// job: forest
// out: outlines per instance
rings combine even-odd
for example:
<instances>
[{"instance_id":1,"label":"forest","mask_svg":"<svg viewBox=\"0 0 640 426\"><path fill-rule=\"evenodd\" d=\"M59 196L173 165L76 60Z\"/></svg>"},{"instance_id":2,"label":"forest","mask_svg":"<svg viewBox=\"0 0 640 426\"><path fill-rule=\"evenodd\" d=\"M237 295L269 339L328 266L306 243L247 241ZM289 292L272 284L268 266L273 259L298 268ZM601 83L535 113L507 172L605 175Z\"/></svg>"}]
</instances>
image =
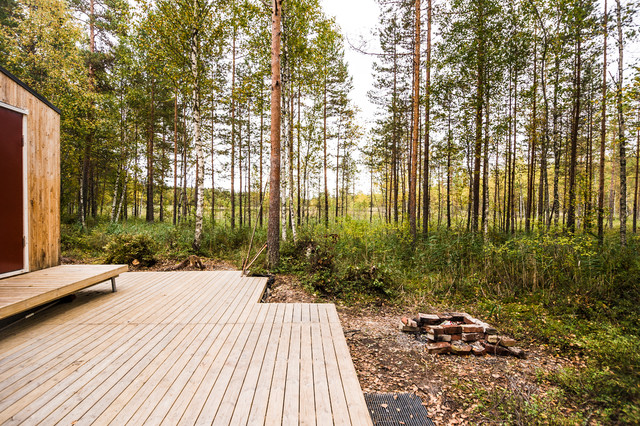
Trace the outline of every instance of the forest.
<instances>
[{"instance_id":1,"label":"forest","mask_svg":"<svg viewBox=\"0 0 640 426\"><path fill-rule=\"evenodd\" d=\"M0 64L61 108L61 200L63 256L68 259L149 265L164 261L179 261L190 255L227 261L238 268L262 246L268 247L252 267L257 271L295 276L306 291L365 310L384 304L399 307L436 307L472 312L491 320L521 340L544 346L546 355L578 360L559 371L537 372L540 387L551 390L531 396L507 388L502 394L478 394L493 415L473 419L508 424L632 424L640 421L640 356L637 350L640 303L640 205L640 66L638 54L639 1L627 0L374 0L380 11L378 26L365 43L349 38L317 0L0 0ZM347 50L373 58L373 85L367 95L377 111L374 120L364 121L348 63Z\"/></svg>"}]
</instances>

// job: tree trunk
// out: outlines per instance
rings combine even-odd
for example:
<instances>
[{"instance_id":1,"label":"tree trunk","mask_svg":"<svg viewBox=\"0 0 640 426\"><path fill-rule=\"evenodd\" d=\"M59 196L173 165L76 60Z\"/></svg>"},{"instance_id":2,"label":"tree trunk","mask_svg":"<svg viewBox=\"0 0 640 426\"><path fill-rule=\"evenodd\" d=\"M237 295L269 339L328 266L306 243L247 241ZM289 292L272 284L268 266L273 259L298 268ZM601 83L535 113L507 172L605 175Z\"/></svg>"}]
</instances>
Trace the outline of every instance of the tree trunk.
<instances>
[{"instance_id":1,"label":"tree trunk","mask_svg":"<svg viewBox=\"0 0 640 426\"><path fill-rule=\"evenodd\" d=\"M328 192L327 169L327 100L327 71L325 68L325 73L323 89L323 163L324 185L324 217L325 227L328 227L329 215ZM326 62L325 67L326 69Z\"/></svg>"},{"instance_id":2,"label":"tree trunk","mask_svg":"<svg viewBox=\"0 0 640 426\"><path fill-rule=\"evenodd\" d=\"M165 147L166 139L164 122L163 118L162 135L162 156L160 184L159 193L160 191L159 206L159 218L160 222L164 222L164 185L165 179L164 181L165 176L164 175L165 171L164 167L166 155Z\"/></svg>"},{"instance_id":3,"label":"tree trunk","mask_svg":"<svg viewBox=\"0 0 640 426\"><path fill-rule=\"evenodd\" d=\"M608 28L607 30L608 21L607 0L604 0L604 12L603 35L604 40L603 55L603 73L601 115L600 148L599 171L598 213L597 221L598 223L598 238L601 245L604 237L604 207L605 185L605 154L606 132L606 108L607 86L607 42Z\"/></svg>"},{"instance_id":4,"label":"tree trunk","mask_svg":"<svg viewBox=\"0 0 640 426\"><path fill-rule=\"evenodd\" d=\"M154 135L155 131L154 126L154 108L155 82L152 78L151 87L151 100L150 117L147 147L147 176L146 211L146 222L154 222L154 163L153 159L154 153Z\"/></svg>"},{"instance_id":5,"label":"tree trunk","mask_svg":"<svg viewBox=\"0 0 640 426\"><path fill-rule=\"evenodd\" d=\"M280 204L280 143L281 109L280 53L280 46L281 32L280 28L282 8L282 0L272 0L271 70L272 81L271 90L271 159L270 182L268 237L267 241L268 247L268 261L270 268L276 268L279 262L279 226Z\"/></svg>"},{"instance_id":6,"label":"tree trunk","mask_svg":"<svg viewBox=\"0 0 640 426\"><path fill-rule=\"evenodd\" d=\"M535 164L537 137L537 42L534 42L533 85L532 89L533 95L533 102L531 126L529 156L527 190L527 201L525 213L525 232L529 233L531 230L531 226L532 212L534 200Z\"/></svg>"},{"instance_id":7,"label":"tree trunk","mask_svg":"<svg viewBox=\"0 0 640 426\"><path fill-rule=\"evenodd\" d=\"M339 213L339 168L340 163L339 162L340 157L339 153L340 145L340 128L338 125L338 130L336 148L336 173L335 177L336 181L335 200L335 216L334 221L336 222L338 221Z\"/></svg>"},{"instance_id":8,"label":"tree trunk","mask_svg":"<svg viewBox=\"0 0 640 426\"><path fill-rule=\"evenodd\" d=\"M480 192L480 175L482 154L483 134L483 110L485 82L484 49L484 13L482 1L478 1L478 15L476 18L478 21L478 28L476 29L477 59L476 80L475 115L475 142L474 155L473 178L473 195L471 225L471 230L477 233L479 222Z\"/></svg>"},{"instance_id":9,"label":"tree trunk","mask_svg":"<svg viewBox=\"0 0 640 426\"><path fill-rule=\"evenodd\" d=\"M299 227L301 224L301 173L300 155L301 135L301 89L299 84L298 89L297 104L298 108L297 115L297 145L296 154L297 168L296 166L297 174L297 215L297 223Z\"/></svg>"},{"instance_id":10,"label":"tree trunk","mask_svg":"<svg viewBox=\"0 0 640 426\"><path fill-rule=\"evenodd\" d=\"M201 120L200 77L199 73L200 53L198 37L198 30L194 29L192 40L191 64L194 83L194 96L193 109L194 131L194 144L196 152L196 189L195 222L195 226L193 246L194 250L199 250L201 245L203 225L203 197L204 175L204 155L201 134Z\"/></svg>"},{"instance_id":11,"label":"tree trunk","mask_svg":"<svg viewBox=\"0 0 640 426\"><path fill-rule=\"evenodd\" d=\"M263 99L261 99L260 106L260 134L259 157L259 207L259 225L262 229L263 225L263 196L264 198L263 189L263 148L264 114L264 108ZM262 95L262 89L261 91L261 97Z\"/></svg>"},{"instance_id":12,"label":"tree trunk","mask_svg":"<svg viewBox=\"0 0 640 426\"><path fill-rule=\"evenodd\" d=\"M230 168L231 166L230 175L231 183L230 187L231 207L231 214L230 218L231 224L231 228L235 229L235 88L236 66L236 33L234 28L232 43L232 77L231 100L231 151Z\"/></svg>"},{"instance_id":13,"label":"tree trunk","mask_svg":"<svg viewBox=\"0 0 640 426\"><path fill-rule=\"evenodd\" d=\"M178 205L177 193L178 191L177 182L177 156L178 158L177 149L178 144L177 121L177 89L174 99L174 170L173 205L173 223L174 227L177 223Z\"/></svg>"},{"instance_id":14,"label":"tree trunk","mask_svg":"<svg viewBox=\"0 0 640 426\"><path fill-rule=\"evenodd\" d=\"M415 239L417 236L416 209L417 179L418 145L419 135L419 125L420 69L420 50L421 46L420 35L420 23L421 1L415 0L415 26L414 43L413 66L413 98L412 102L413 110L412 135L412 141L410 165L409 188L408 209L411 235Z\"/></svg>"},{"instance_id":15,"label":"tree trunk","mask_svg":"<svg viewBox=\"0 0 640 426\"><path fill-rule=\"evenodd\" d=\"M393 92L392 109L393 120L392 127L392 150L391 173L391 181L393 192L394 223L398 223L399 218L398 199L398 135L397 102L397 74L398 70L396 46L394 44Z\"/></svg>"},{"instance_id":16,"label":"tree trunk","mask_svg":"<svg viewBox=\"0 0 640 426\"><path fill-rule=\"evenodd\" d=\"M211 223L212 229L215 225L215 220L216 222L215 213L215 162L214 164L215 156L214 133L214 97L212 91L211 102Z\"/></svg>"},{"instance_id":17,"label":"tree trunk","mask_svg":"<svg viewBox=\"0 0 640 426\"><path fill-rule=\"evenodd\" d=\"M514 93L513 97L514 101L513 110L513 139L511 171L510 199L511 207L510 206L511 214L511 229L512 235L516 230L515 196L516 158L517 160L517 117L518 107L517 103L518 87L518 74L516 70L514 78Z\"/></svg>"},{"instance_id":18,"label":"tree trunk","mask_svg":"<svg viewBox=\"0 0 640 426\"><path fill-rule=\"evenodd\" d=\"M574 82L574 100L571 135L570 138L570 151L569 174L569 194L567 218L567 228L571 233L575 233L576 201L576 174L577 152L577 144L579 124L580 112L581 84L581 35L579 32L576 49L576 60Z\"/></svg>"},{"instance_id":19,"label":"tree trunk","mask_svg":"<svg viewBox=\"0 0 640 426\"><path fill-rule=\"evenodd\" d=\"M617 107L618 117L619 158L620 164L620 241L623 246L627 244L627 208L626 204L627 200L626 167L626 151L625 120L623 106L623 90L624 86L623 63L623 47L624 43L623 34L621 13L622 15L620 0L616 0L617 10L618 50L619 50L618 73Z\"/></svg>"},{"instance_id":20,"label":"tree trunk","mask_svg":"<svg viewBox=\"0 0 640 426\"><path fill-rule=\"evenodd\" d=\"M482 231L485 236L488 234L489 199L489 120L490 116L489 103L489 89L486 92L486 102L485 107L486 111L485 124L484 148L483 163L483 173L482 206Z\"/></svg>"},{"instance_id":21,"label":"tree trunk","mask_svg":"<svg viewBox=\"0 0 640 426\"><path fill-rule=\"evenodd\" d=\"M248 112L247 135L247 185L246 189L247 205L246 212L247 210L247 223L250 228L252 221L251 200L251 193L252 195L251 186L251 125L251 109L250 98L248 104Z\"/></svg>"},{"instance_id":22,"label":"tree trunk","mask_svg":"<svg viewBox=\"0 0 640 426\"><path fill-rule=\"evenodd\" d=\"M637 128L636 162L635 173L635 183L633 211L633 233L635 234L637 231L638 204L639 176L640 170L640 124ZM638 113L638 123L640 123L640 107Z\"/></svg>"},{"instance_id":23,"label":"tree trunk","mask_svg":"<svg viewBox=\"0 0 640 426\"><path fill-rule=\"evenodd\" d=\"M242 126L242 122L240 122L238 128L238 151L237 155L238 163L238 179L239 183L238 202L238 220L240 227L242 227L244 218L243 213L243 170L242 166L243 152ZM239 110L239 115L242 115L243 110Z\"/></svg>"},{"instance_id":24,"label":"tree trunk","mask_svg":"<svg viewBox=\"0 0 640 426\"><path fill-rule=\"evenodd\" d=\"M452 139L451 116L451 94L449 91L448 96L448 103L447 107L448 117L448 123L447 146L447 192L446 196L447 200L446 202L447 206L447 229L451 229L451 175L452 167L451 169L452 151ZM426 211L428 211L428 205Z\"/></svg>"},{"instance_id":25,"label":"tree trunk","mask_svg":"<svg viewBox=\"0 0 640 426\"><path fill-rule=\"evenodd\" d=\"M553 191L553 202L548 216L547 225L547 229L549 230L553 220L556 227L558 225L560 205L559 194L559 177L561 165L561 147L558 122L560 113L558 107L559 83L559 77L560 73L556 72L554 84L553 113L552 124L553 144L554 166ZM556 70L560 68L560 59L558 54L556 51L554 59Z\"/></svg>"},{"instance_id":26,"label":"tree trunk","mask_svg":"<svg viewBox=\"0 0 640 426\"><path fill-rule=\"evenodd\" d=\"M293 69L291 75L291 81L289 85L290 89L289 97L290 101L289 122L289 142L288 151L289 153L288 158L289 162L288 173L289 182L288 203L289 208L288 213L292 234L293 241L297 241L297 236L296 221L293 213L294 205L293 201L294 199L294 176L293 172L294 168L294 151L293 147L294 143L294 106L293 83Z\"/></svg>"},{"instance_id":27,"label":"tree trunk","mask_svg":"<svg viewBox=\"0 0 640 426\"><path fill-rule=\"evenodd\" d=\"M430 153L430 106L431 84L431 44L432 22L432 0L427 0L427 27L426 70L425 93L425 134L423 168L423 215L422 219L423 223L423 232L426 236L429 230L430 208L430 171L429 167L430 163L429 159ZM447 155L448 165L447 184L450 185L450 150L448 149ZM448 187L447 197L448 219L448 225L450 225L449 185Z\"/></svg>"}]
</instances>

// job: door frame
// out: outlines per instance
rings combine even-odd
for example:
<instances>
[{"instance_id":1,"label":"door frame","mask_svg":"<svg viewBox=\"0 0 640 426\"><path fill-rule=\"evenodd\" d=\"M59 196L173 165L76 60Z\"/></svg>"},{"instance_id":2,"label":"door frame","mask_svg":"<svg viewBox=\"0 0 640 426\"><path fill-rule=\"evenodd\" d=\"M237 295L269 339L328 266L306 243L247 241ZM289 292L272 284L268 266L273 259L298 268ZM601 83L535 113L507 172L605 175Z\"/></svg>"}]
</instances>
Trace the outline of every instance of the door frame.
<instances>
[{"instance_id":1,"label":"door frame","mask_svg":"<svg viewBox=\"0 0 640 426\"><path fill-rule=\"evenodd\" d=\"M29 264L29 208L28 201L29 197L28 190L28 157L27 153L28 139L28 128L27 123L29 111L21 108L10 105L0 101L0 108L7 109L22 114L22 143L23 197L23 269L0 274L0 279L15 275L26 273L30 271Z\"/></svg>"}]
</instances>

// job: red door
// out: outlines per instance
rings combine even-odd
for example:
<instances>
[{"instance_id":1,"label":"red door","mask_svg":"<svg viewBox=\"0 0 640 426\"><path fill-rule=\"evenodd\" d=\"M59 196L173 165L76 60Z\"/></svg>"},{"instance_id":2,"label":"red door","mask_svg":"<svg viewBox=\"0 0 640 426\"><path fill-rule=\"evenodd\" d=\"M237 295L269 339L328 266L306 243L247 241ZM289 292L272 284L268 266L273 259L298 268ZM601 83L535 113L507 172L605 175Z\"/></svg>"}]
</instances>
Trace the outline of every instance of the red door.
<instances>
[{"instance_id":1,"label":"red door","mask_svg":"<svg viewBox=\"0 0 640 426\"><path fill-rule=\"evenodd\" d=\"M24 250L23 246L24 230L23 165L22 140L22 114L0 107L0 274L24 269Z\"/></svg>"}]
</instances>

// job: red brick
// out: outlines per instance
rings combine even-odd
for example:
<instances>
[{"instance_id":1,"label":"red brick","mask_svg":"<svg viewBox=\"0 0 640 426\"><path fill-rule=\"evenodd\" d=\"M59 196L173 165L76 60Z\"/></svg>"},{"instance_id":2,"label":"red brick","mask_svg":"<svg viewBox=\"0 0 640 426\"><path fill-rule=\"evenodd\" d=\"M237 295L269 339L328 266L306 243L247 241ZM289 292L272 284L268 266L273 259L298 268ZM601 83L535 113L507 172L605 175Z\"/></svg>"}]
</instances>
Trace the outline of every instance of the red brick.
<instances>
[{"instance_id":1,"label":"red brick","mask_svg":"<svg viewBox=\"0 0 640 426\"><path fill-rule=\"evenodd\" d=\"M484 334L482 333L464 333L463 331L462 336L462 340L466 342L473 342L484 339Z\"/></svg>"},{"instance_id":2,"label":"red brick","mask_svg":"<svg viewBox=\"0 0 640 426\"><path fill-rule=\"evenodd\" d=\"M451 336L449 335L434 335L430 333L429 332L426 336L429 341L438 342L450 342L451 340Z\"/></svg>"},{"instance_id":3,"label":"red brick","mask_svg":"<svg viewBox=\"0 0 640 426\"><path fill-rule=\"evenodd\" d=\"M407 332L416 333L421 331L421 329L417 327L413 327L400 324L399 329L403 332Z\"/></svg>"},{"instance_id":4,"label":"red brick","mask_svg":"<svg viewBox=\"0 0 640 426\"><path fill-rule=\"evenodd\" d=\"M454 341L461 341L462 339L462 335L460 334L452 334L454 335L450 335L452 343Z\"/></svg>"},{"instance_id":5,"label":"red brick","mask_svg":"<svg viewBox=\"0 0 640 426\"><path fill-rule=\"evenodd\" d=\"M418 316L417 321L419 325L436 325L441 323L442 321L437 314L427 314L419 313Z\"/></svg>"},{"instance_id":6,"label":"red brick","mask_svg":"<svg viewBox=\"0 0 640 426\"><path fill-rule=\"evenodd\" d=\"M463 324L465 325L461 325L463 334L464 333L483 333L484 331L483 327L481 326L470 324Z\"/></svg>"},{"instance_id":7,"label":"red brick","mask_svg":"<svg viewBox=\"0 0 640 426\"><path fill-rule=\"evenodd\" d=\"M463 313L454 312L449 314L451 317L451 321L458 322L463 322L466 315L467 314Z\"/></svg>"},{"instance_id":8,"label":"red brick","mask_svg":"<svg viewBox=\"0 0 640 426\"><path fill-rule=\"evenodd\" d=\"M443 325L442 328L444 329L444 333L447 334L460 334L462 333L462 329L460 325L451 324L449 325Z\"/></svg>"},{"instance_id":9,"label":"red brick","mask_svg":"<svg viewBox=\"0 0 640 426\"><path fill-rule=\"evenodd\" d=\"M451 345L451 352L455 354L462 355L467 355L471 353L472 349L472 347L465 343L459 342Z\"/></svg>"},{"instance_id":10,"label":"red brick","mask_svg":"<svg viewBox=\"0 0 640 426\"><path fill-rule=\"evenodd\" d=\"M484 347L486 348L486 352L489 354L500 355L512 355L511 351L507 348L497 345L490 344L485 342Z\"/></svg>"},{"instance_id":11,"label":"red brick","mask_svg":"<svg viewBox=\"0 0 640 426\"><path fill-rule=\"evenodd\" d=\"M427 345L426 349L428 353L433 354L442 354L447 353L449 352L451 348L451 344L446 342L440 342L436 343L432 343Z\"/></svg>"},{"instance_id":12,"label":"red brick","mask_svg":"<svg viewBox=\"0 0 640 426\"><path fill-rule=\"evenodd\" d=\"M472 324L477 325L476 319L468 315L464 317L464 323L467 324Z\"/></svg>"},{"instance_id":13,"label":"red brick","mask_svg":"<svg viewBox=\"0 0 640 426\"><path fill-rule=\"evenodd\" d=\"M512 347L516 345L516 341L514 339L504 336L500 336L498 343L502 346L505 347Z\"/></svg>"},{"instance_id":14,"label":"red brick","mask_svg":"<svg viewBox=\"0 0 640 426\"><path fill-rule=\"evenodd\" d=\"M482 356L486 354L486 348L479 342L473 342L475 343L471 344L472 349L472 353L477 356Z\"/></svg>"},{"instance_id":15,"label":"red brick","mask_svg":"<svg viewBox=\"0 0 640 426\"><path fill-rule=\"evenodd\" d=\"M497 330L494 328L488 325L483 325L484 329L484 333L491 335L493 335L497 334Z\"/></svg>"},{"instance_id":16,"label":"red brick","mask_svg":"<svg viewBox=\"0 0 640 426\"><path fill-rule=\"evenodd\" d=\"M436 335L440 335L444 334L444 328L441 326L431 326L427 327L427 332Z\"/></svg>"}]
</instances>

